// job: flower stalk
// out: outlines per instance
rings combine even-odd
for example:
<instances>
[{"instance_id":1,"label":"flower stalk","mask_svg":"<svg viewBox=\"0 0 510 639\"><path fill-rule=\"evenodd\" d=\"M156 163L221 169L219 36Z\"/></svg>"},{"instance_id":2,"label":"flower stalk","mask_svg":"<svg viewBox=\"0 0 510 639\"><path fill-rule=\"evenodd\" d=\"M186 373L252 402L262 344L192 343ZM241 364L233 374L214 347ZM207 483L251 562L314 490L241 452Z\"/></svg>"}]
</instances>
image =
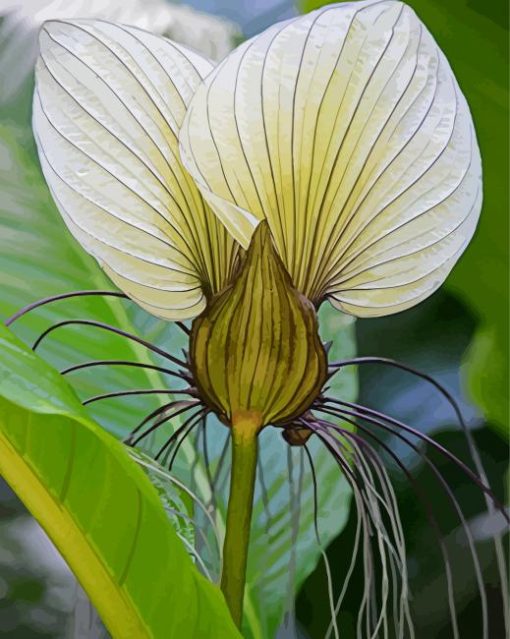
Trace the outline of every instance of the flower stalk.
<instances>
[{"instance_id":1,"label":"flower stalk","mask_svg":"<svg viewBox=\"0 0 510 639\"><path fill-rule=\"evenodd\" d=\"M256 413L242 412L232 418L232 460L229 498L226 525L226 532L223 551L223 567L221 581L221 588L234 621L239 628L241 627L248 552L257 464L258 444L258 433L262 425L260 417Z\"/></svg>"}]
</instances>

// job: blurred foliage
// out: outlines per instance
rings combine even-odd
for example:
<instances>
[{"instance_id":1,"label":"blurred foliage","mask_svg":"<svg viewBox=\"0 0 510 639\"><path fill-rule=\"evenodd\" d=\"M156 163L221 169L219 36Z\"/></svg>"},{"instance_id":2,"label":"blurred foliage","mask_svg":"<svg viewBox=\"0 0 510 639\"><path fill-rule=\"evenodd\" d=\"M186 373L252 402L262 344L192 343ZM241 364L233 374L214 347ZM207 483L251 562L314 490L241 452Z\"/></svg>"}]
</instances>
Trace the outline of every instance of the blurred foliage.
<instances>
[{"instance_id":1,"label":"blurred foliage","mask_svg":"<svg viewBox=\"0 0 510 639\"><path fill-rule=\"evenodd\" d=\"M477 333L465 358L466 378L471 391L493 426L501 434L508 436L508 358L509 348L508 333L509 311L508 297L509 285L508 254L509 220L508 180L509 168L508 144L509 134L508 104L508 4L505 0L407 0L429 29L448 58L472 111L481 151L484 174L484 204L478 229L472 242L448 279L446 286L464 299L478 320ZM322 0L302 0L302 9L307 11L329 3Z\"/></svg>"}]
</instances>

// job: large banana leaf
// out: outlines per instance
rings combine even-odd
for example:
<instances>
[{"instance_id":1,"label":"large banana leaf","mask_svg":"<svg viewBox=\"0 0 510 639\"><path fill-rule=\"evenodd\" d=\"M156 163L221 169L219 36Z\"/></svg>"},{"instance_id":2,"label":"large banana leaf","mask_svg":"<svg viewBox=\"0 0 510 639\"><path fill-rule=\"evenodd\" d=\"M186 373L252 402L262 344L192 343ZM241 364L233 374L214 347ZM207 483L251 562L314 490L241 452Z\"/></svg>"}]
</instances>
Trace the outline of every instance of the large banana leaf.
<instances>
[{"instance_id":1,"label":"large banana leaf","mask_svg":"<svg viewBox=\"0 0 510 639\"><path fill-rule=\"evenodd\" d=\"M196 569L166 516L155 490L143 472L129 456L124 447L88 417L71 389L57 372L29 350L4 327L0 327L0 472L45 529L85 588L113 636L128 639L187 637L198 639L239 636L219 589L204 578Z\"/></svg>"},{"instance_id":2,"label":"large banana leaf","mask_svg":"<svg viewBox=\"0 0 510 639\"><path fill-rule=\"evenodd\" d=\"M6 317L23 305L41 297L74 290L113 288L94 261L86 255L69 234L55 209L40 173L29 130L0 125L0 270L2 274L0 314ZM313 494L308 465L304 465L303 487L296 496L301 462L298 452L287 460L287 448L278 431L268 429L261 438L261 460L256 498L247 594L245 602L247 636L259 639L273 638L287 608L292 614L292 602L297 588L316 565L321 553L313 528ZM43 307L19 320L12 328L28 343L32 343L40 333L52 323L69 318L88 317L112 324L156 343L175 354L185 345L185 336L174 325L156 320L130 302L114 299L88 298L71 300ZM67 327L56 331L40 346L41 355L59 369L84 361L105 358L151 362L150 354L143 349L107 333L82 327ZM315 441L311 446L319 477L319 526L324 547L342 530L349 506L348 494L335 465ZM193 443L189 440L178 458L175 470L180 479L205 501L210 499L208 475L214 474L227 432L224 426L210 419L207 430L209 470L204 462L200 437ZM122 388L165 388L174 384L153 371L118 367L110 370L96 368L73 373L68 376L80 399ZM112 433L122 437L157 405L155 398L100 401L90 406L92 416ZM325 307L321 312L322 339L335 339L333 358L354 355L354 325L344 316ZM222 473L214 502L216 523L221 535L225 515L228 480L228 462ZM354 399L356 392L355 374L342 372L332 391L346 399ZM169 431L169 427L158 434L146 452L153 453ZM195 524L204 524L197 512ZM287 568L291 563L294 567L289 575ZM293 479L289 486L289 468Z\"/></svg>"}]
</instances>

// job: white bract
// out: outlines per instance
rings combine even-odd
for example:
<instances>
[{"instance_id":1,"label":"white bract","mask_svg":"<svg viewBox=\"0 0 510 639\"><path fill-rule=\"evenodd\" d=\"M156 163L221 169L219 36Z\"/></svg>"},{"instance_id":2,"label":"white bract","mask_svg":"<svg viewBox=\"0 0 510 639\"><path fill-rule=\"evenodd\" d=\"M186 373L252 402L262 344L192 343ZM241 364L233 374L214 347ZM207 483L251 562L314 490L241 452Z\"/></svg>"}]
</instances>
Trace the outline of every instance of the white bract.
<instances>
[{"instance_id":1,"label":"white bract","mask_svg":"<svg viewBox=\"0 0 510 639\"><path fill-rule=\"evenodd\" d=\"M471 239L480 213L482 195L480 157L470 112L446 58L412 9L397 1L367 1L334 5L276 25L238 47L217 66L166 39L136 29L95 21L49 22L42 28L34 110L34 128L45 176L68 227L122 290L155 315L170 319L195 317L203 310L211 293L218 292L232 279L240 247L247 248L257 223L266 218L277 250L297 289L315 303L327 299L344 311L362 317L395 313L420 302L440 286Z\"/></svg>"}]
</instances>

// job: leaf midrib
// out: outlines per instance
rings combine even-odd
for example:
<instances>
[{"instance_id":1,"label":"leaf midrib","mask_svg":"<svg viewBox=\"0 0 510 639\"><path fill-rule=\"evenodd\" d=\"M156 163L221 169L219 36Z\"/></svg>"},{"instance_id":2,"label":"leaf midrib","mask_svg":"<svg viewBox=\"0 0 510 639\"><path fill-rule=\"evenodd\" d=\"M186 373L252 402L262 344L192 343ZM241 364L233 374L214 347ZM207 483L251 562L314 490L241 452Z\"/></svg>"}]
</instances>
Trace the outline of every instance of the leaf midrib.
<instances>
[{"instance_id":1,"label":"leaf midrib","mask_svg":"<svg viewBox=\"0 0 510 639\"><path fill-rule=\"evenodd\" d=\"M80 566L74 568L79 581L87 592L94 594L94 598L109 602L108 607L103 607L103 621L113 635L127 639L149 639L150 635L131 598L121 583L116 582L84 532L66 507L61 507L41 482L31 466L8 440L0 430L0 473L15 492L23 495L26 506L53 540L67 562L73 556L81 556Z\"/></svg>"}]
</instances>

